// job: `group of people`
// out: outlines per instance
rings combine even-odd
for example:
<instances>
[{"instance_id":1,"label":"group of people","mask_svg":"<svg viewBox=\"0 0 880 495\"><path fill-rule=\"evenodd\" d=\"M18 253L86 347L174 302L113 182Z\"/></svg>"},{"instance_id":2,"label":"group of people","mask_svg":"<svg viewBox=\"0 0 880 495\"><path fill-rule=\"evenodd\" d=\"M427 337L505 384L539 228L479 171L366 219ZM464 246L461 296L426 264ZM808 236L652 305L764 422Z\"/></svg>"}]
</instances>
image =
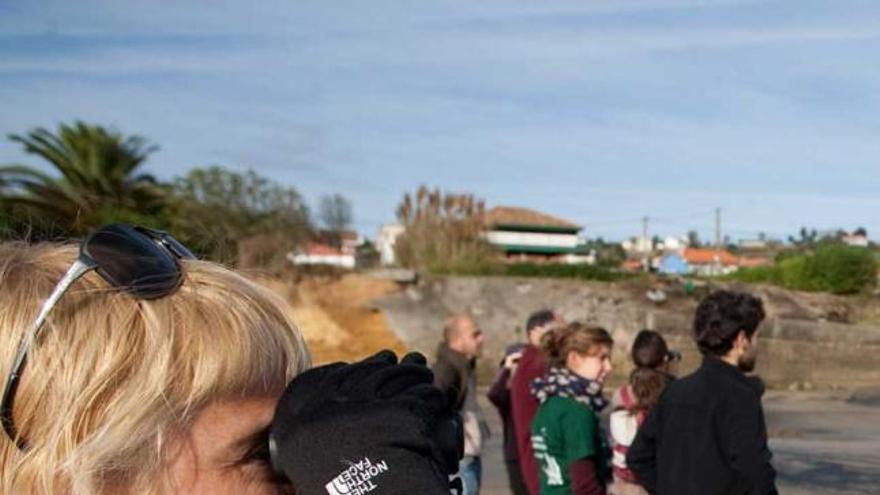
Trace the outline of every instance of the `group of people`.
<instances>
[{"instance_id":1,"label":"group of people","mask_svg":"<svg viewBox=\"0 0 880 495\"><path fill-rule=\"evenodd\" d=\"M777 493L761 403L762 381L748 373L754 370L758 348L757 333L765 314L761 300L749 294L721 290L710 294L699 303L694 321L694 340L704 359L693 374L677 379L675 367L682 355L670 349L661 333L642 329L632 342L631 357L634 367L627 382L606 398L602 386L612 370L613 339L606 329L577 322L566 323L556 312L546 309L535 312L526 320L526 342L508 346L487 397L502 418L504 459L510 490L515 495L704 495L708 494L769 495ZM483 335L475 320L465 315L452 316L446 323L434 370L437 386L457 395L455 405L465 424L465 454L459 466L465 495L479 494L481 478L480 454L488 429L476 396L475 365L481 351Z\"/></svg>"},{"instance_id":2,"label":"group of people","mask_svg":"<svg viewBox=\"0 0 880 495\"><path fill-rule=\"evenodd\" d=\"M433 372L419 353L399 358L387 350L358 362L312 367L308 350L283 299L229 268L199 260L169 234L125 223L105 226L76 244L0 243L0 376L5 378L0 414L0 495L285 495L440 495L479 492L482 453L489 430L478 400L474 364L482 345L482 329L467 315L449 318ZM633 355L638 367L628 385L607 402L601 386L611 370L612 337L603 329L575 322L566 324L552 310L535 313L527 323L528 342L509 351L489 396L505 418L505 457L515 494L605 493L613 470L616 488L643 489L652 494L775 494L758 382L744 374L755 366L758 324L764 316L760 300L746 294L716 292L699 304L694 326L697 345L706 356L702 367L691 376L673 380L667 367L673 357L658 334L649 331L637 337ZM607 441L604 411L611 410L612 442Z\"/></svg>"}]
</instances>

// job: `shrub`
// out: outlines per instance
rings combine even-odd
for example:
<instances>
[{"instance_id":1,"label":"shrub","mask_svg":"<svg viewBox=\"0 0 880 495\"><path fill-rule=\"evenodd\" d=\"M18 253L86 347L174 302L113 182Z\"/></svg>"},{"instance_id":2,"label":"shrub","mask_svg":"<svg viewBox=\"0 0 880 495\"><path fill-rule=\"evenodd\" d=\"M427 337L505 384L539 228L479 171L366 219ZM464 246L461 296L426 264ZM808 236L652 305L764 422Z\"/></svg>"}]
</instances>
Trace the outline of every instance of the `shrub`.
<instances>
[{"instance_id":1,"label":"shrub","mask_svg":"<svg viewBox=\"0 0 880 495\"><path fill-rule=\"evenodd\" d=\"M808 291L815 291L819 289L813 276L811 258L808 256L797 256L790 257L779 263L782 286L789 289Z\"/></svg>"},{"instance_id":2,"label":"shrub","mask_svg":"<svg viewBox=\"0 0 880 495\"><path fill-rule=\"evenodd\" d=\"M741 269L734 272L727 278L747 283L761 283L782 284L782 273L779 266L762 266L758 267Z\"/></svg>"},{"instance_id":3,"label":"shrub","mask_svg":"<svg viewBox=\"0 0 880 495\"><path fill-rule=\"evenodd\" d=\"M868 248L842 245L827 245L819 248L811 258L810 269L814 282L818 289L838 294L848 294L855 293L872 286L876 283L877 264L872 252Z\"/></svg>"},{"instance_id":4,"label":"shrub","mask_svg":"<svg viewBox=\"0 0 880 495\"><path fill-rule=\"evenodd\" d=\"M632 277L632 275L620 272L614 271L606 267L581 264L565 264L551 263L547 264L535 263L514 263L516 264L505 265L504 274L508 276L531 277L566 278L574 278L587 280L610 281L614 281Z\"/></svg>"},{"instance_id":5,"label":"shrub","mask_svg":"<svg viewBox=\"0 0 880 495\"><path fill-rule=\"evenodd\" d=\"M395 253L401 264L409 268L426 269L436 273L483 274L497 254L482 236L484 203L471 195L443 193L437 189L432 191L423 186L414 195L406 194L397 211L398 220L407 228L395 243Z\"/></svg>"},{"instance_id":6,"label":"shrub","mask_svg":"<svg viewBox=\"0 0 880 495\"><path fill-rule=\"evenodd\" d=\"M877 262L872 252L868 248L848 246L840 244L826 244L818 247L814 254L788 255L778 261L775 267L761 267L739 270L730 275L730 279L751 283L770 283L794 290L831 292L837 294L852 294L874 286L876 282Z\"/></svg>"}]
</instances>

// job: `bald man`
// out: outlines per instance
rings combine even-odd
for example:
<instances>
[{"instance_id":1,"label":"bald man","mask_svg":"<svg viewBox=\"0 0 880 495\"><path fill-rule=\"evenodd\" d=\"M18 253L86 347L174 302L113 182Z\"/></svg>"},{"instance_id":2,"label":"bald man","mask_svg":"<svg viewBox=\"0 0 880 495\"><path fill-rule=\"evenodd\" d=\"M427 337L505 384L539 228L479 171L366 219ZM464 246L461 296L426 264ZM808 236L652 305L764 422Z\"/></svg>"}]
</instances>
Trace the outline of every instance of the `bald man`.
<instances>
[{"instance_id":1,"label":"bald man","mask_svg":"<svg viewBox=\"0 0 880 495\"><path fill-rule=\"evenodd\" d=\"M435 384L445 391L455 390L456 394L455 408L462 414L465 433L465 455L461 461L459 473L464 487L463 495L478 495L481 481L481 461L480 456L483 442L490 434L482 411L477 401L475 368L476 362L482 351L483 337L481 329L471 317L466 315L454 315L447 319L443 329L443 339L438 348L436 362L434 368Z\"/></svg>"}]
</instances>

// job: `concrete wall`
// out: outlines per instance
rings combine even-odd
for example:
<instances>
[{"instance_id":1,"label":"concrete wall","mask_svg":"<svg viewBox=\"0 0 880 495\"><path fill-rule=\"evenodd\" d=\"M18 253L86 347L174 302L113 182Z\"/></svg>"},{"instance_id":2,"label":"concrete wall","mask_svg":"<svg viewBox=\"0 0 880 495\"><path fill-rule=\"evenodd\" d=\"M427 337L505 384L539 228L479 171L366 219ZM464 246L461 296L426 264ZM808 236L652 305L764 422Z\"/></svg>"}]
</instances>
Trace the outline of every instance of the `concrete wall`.
<instances>
[{"instance_id":1,"label":"concrete wall","mask_svg":"<svg viewBox=\"0 0 880 495\"><path fill-rule=\"evenodd\" d=\"M427 279L375 304L383 311L390 326L410 348L433 357L445 317L453 313L466 312L474 316L486 335L485 354L481 364L481 377L486 380L493 374L505 347L510 343L524 340L524 325L529 313L542 308L554 308L567 319L599 324L609 330L614 338L615 381L623 381L631 369L628 354L633 337L641 328L653 328L664 334L672 347L681 351L684 356L679 372L686 373L698 366L701 358L691 338L691 323L696 300L685 298L674 299L660 307L644 299L642 290L620 284L588 283L573 280L521 279L498 277L441 277ZM880 328L786 318L785 313L772 305L779 295L765 298L770 316L762 329L758 372L772 387L854 387L880 383Z\"/></svg>"}]
</instances>

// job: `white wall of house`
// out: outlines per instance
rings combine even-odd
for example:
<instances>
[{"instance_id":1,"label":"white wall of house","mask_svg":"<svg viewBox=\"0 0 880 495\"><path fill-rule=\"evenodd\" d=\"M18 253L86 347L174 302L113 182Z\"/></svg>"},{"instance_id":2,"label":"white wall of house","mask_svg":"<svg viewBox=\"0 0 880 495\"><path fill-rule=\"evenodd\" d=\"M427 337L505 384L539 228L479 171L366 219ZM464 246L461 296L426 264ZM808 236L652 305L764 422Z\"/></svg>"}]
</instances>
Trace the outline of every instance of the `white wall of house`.
<instances>
[{"instance_id":1,"label":"white wall of house","mask_svg":"<svg viewBox=\"0 0 880 495\"><path fill-rule=\"evenodd\" d=\"M358 247L364 243L364 237L359 234L353 238L346 238L342 239L341 246L341 252L348 254L355 254Z\"/></svg>"},{"instance_id":2,"label":"white wall of house","mask_svg":"<svg viewBox=\"0 0 880 495\"><path fill-rule=\"evenodd\" d=\"M356 263L355 256L350 254L328 255L300 254L291 254L287 257L296 265L330 265L353 269Z\"/></svg>"},{"instance_id":3,"label":"white wall of house","mask_svg":"<svg viewBox=\"0 0 880 495\"><path fill-rule=\"evenodd\" d=\"M376 238L376 248L380 255L380 260L383 265L391 265L395 264L396 260L394 249L397 239L405 230L404 226L397 224L389 224L381 226Z\"/></svg>"},{"instance_id":4,"label":"white wall of house","mask_svg":"<svg viewBox=\"0 0 880 495\"><path fill-rule=\"evenodd\" d=\"M737 242L740 248L749 249L766 249L768 246L768 242L764 240L758 239L741 239Z\"/></svg>"},{"instance_id":5,"label":"white wall of house","mask_svg":"<svg viewBox=\"0 0 880 495\"><path fill-rule=\"evenodd\" d=\"M623 241L621 244L625 251L630 254L639 253L645 253L653 250L653 240L650 238L640 237Z\"/></svg>"},{"instance_id":6,"label":"white wall of house","mask_svg":"<svg viewBox=\"0 0 880 495\"><path fill-rule=\"evenodd\" d=\"M575 248L579 243L579 238L577 234L552 233L518 232L499 231L490 231L486 233L486 238L489 243L495 245L510 245L540 247L552 247Z\"/></svg>"},{"instance_id":7,"label":"white wall of house","mask_svg":"<svg viewBox=\"0 0 880 495\"><path fill-rule=\"evenodd\" d=\"M586 264L593 265L596 263L596 259L595 252L590 252L592 253L586 255L576 254L566 254L563 259L563 262L567 264Z\"/></svg>"},{"instance_id":8,"label":"white wall of house","mask_svg":"<svg viewBox=\"0 0 880 495\"><path fill-rule=\"evenodd\" d=\"M867 237L854 235L843 236L843 242L850 246L865 247L869 247L869 241Z\"/></svg>"},{"instance_id":9,"label":"white wall of house","mask_svg":"<svg viewBox=\"0 0 880 495\"><path fill-rule=\"evenodd\" d=\"M689 264L689 272L696 275L703 276L713 276L726 275L734 272L738 270L737 265L721 265L721 266L714 264Z\"/></svg>"}]
</instances>

